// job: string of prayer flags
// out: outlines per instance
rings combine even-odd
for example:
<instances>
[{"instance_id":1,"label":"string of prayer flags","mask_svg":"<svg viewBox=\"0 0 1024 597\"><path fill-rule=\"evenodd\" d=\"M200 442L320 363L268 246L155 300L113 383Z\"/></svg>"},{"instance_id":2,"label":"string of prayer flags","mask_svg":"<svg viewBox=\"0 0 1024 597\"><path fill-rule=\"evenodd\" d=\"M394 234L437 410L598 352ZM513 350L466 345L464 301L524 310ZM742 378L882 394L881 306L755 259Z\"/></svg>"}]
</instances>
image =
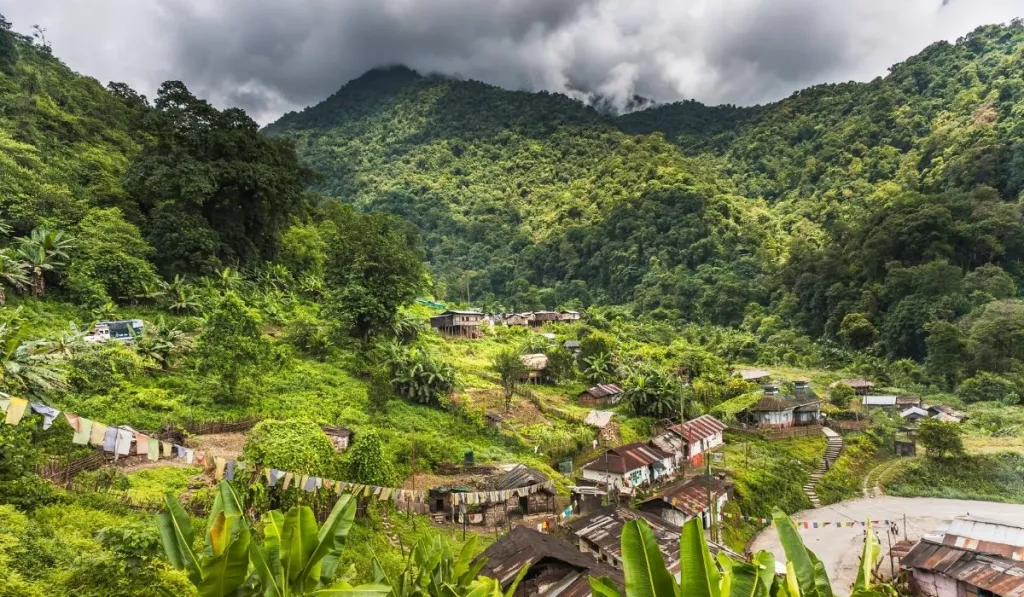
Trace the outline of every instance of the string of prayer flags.
<instances>
[{"instance_id":1,"label":"string of prayer flags","mask_svg":"<svg viewBox=\"0 0 1024 597\"><path fill-rule=\"evenodd\" d=\"M805 529L832 528L852 528L858 526L864 527L868 523L865 521L846 520L842 521L796 521L794 524ZM773 524L772 518L756 517L751 517L722 512L722 516L728 518L733 518L766 525ZM887 519L881 520L870 520L871 526L890 525L891 521Z\"/></svg>"}]
</instances>

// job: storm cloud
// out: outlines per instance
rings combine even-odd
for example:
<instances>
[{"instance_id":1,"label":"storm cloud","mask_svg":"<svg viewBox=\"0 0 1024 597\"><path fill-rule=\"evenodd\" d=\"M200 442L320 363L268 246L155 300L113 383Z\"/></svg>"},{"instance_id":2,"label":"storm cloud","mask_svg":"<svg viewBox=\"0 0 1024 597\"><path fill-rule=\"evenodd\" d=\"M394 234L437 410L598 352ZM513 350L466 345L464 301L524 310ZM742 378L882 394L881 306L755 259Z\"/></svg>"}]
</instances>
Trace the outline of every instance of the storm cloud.
<instances>
[{"instance_id":1,"label":"storm cloud","mask_svg":"<svg viewBox=\"0 0 1024 597\"><path fill-rule=\"evenodd\" d=\"M196 93L221 106L240 106L264 124L286 111L316 103L370 68L401 63L419 70L477 79L511 89L548 90L581 97L598 93L622 106L635 93L663 102L691 98L708 103L754 104L778 99L814 83L870 79L936 40L954 40L980 25L1004 22L1024 14L1023 0L287 0L0 0L0 11L23 32L35 23L45 27L54 52L73 68L104 81L123 81L151 96L164 79L181 79Z\"/></svg>"}]
</instances>

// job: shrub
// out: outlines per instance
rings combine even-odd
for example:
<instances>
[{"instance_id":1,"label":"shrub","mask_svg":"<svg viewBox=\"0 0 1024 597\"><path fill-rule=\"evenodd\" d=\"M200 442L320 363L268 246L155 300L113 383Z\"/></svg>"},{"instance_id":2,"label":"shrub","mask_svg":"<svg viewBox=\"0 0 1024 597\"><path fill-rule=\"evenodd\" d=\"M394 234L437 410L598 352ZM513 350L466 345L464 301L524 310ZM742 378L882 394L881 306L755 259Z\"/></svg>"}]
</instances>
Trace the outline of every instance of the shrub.
<instances>
[{"instance_id":1,"label":"shrub","mask_svg":"<svg viewBox=\"0 0 1024 597\"><path fill-rule=\"evenodd\" d=\"M948 456L959 456L965 452L961 435L962 431L959 423L945 422L925 418L920 424L918 431L918 440L926 448L928 457L933 458L944 458Z\"/></svg>"},{"instance_id":2,"label":"shrub","mask_svg":"<svg viewBox=\"0 0 1024 597\"><path fill-rule=\"evenodd\" d=\"M259 423L251 430L243 447L243 461L258 467L267 467L296 473L311 474L335 478L338 471L336 452L332 443L323 432L320 426L310 421L296 420L266 420Z\"/></svg>"},{"instance_id":3,"label":"shrub","mask_svg":"<svg viewBox=\"0 0 1024 597\"><path fill-rule=\"evenodd\" d=\"M829 400L835 406L843 409L847 408L851 400L856 398L856 391L850 386L844 383L840 383L831 389Z\"/></svg>"},{"instance_id":4,"label":"shrub","mask_svg":"<svg viewBox=\"0 0 1024 597\"><path fill-rule=\"evenodd\" d=\"M982 371L975 376L964 380L957 389L957 396L965 402L997 401L1004 404L1013 405L1020 403L1021 399L1020 389L1016 383L1004 377L988 372Z\"/></svg>"},{"instance_id":5,"label":"shrub","mask_svg":"<svg viewBox=\"0 0 1024 597\"><path fill-rule=\"evenodd\" d=\"M432 354L420 347L405 349L396 346L391 348L388 358L388 365L392 386L398 395L413 402L438 407L455 387L455 369L451 364Z\"/></svg>"},{"instance_id":6,"label":"shrub","mask_svg":"<svg viewBox=\"0 0 1024 597\"><path fill-rule=\"evenodd\" d=\"M355 438L354 445L345 454L343 467L345 480L357 483L385 486L393 484L397 479L394 464L385 453L384 446L380 436L376 431L366 431Z\"/></svg>"}]
</instances>

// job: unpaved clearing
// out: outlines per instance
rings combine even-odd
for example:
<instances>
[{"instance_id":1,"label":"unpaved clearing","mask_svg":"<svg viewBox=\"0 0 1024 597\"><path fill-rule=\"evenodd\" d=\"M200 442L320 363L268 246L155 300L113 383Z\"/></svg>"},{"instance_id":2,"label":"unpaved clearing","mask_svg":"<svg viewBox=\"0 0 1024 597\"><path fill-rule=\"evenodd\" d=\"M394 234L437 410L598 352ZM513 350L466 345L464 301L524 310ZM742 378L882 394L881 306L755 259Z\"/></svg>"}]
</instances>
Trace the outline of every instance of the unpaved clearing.
<instances>
[{"instance_id":1,"label":"unpaved clearing","mask_svg":"<svg viewBox=\"0 0 1024 597\"><path fill-rule=\"evenodd\" d=\"M919 539L954 517L968 514L997 520L1016 521L1024 520L1024 505L964 500L883 496L881 497L856 499L801 512L792 517L794 521L837 521L892 520L898 522L900 536L893 541L904 539L904 516L906 516L906 535L913 540ZM825 565L837 595L847 596L856 577L858 563L863 546L864 529L860 526L838 528L831 526L798 530L806 544ZM752 551L768 550L784 561L784 554L775 529L768 528L757 536L751 544ZM889 547L885 526L874 527L883 546L880 571L885 577L890 575Z\"/></svg>"}]
</instances>

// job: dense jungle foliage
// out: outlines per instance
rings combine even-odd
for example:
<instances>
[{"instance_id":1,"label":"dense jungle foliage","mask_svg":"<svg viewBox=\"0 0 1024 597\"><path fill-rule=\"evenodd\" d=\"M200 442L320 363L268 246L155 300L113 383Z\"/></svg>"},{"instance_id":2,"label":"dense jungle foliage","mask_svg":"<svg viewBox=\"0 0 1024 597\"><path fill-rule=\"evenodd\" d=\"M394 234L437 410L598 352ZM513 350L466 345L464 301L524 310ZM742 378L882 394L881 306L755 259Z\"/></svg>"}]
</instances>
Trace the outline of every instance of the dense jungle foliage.
<instances>
[{"instance_id":1,"label":"dense jungle foliage","mask_svg":"<svg viewBox=\"0 0 1024 597\"><path fill-rule=\"evenodd\" d=\"M18 33L0 16L0 390L143 431L179 430L184 422L265 418L237 449L247 461L365 483L396 484L473 456L482 463L524 462L550 474L563 494L568 481L552 467L593 457L595 431L582 422L590 410L572 400L586 385L614 380L625 389L614 441L646 441L657 418L675 415L682 395L688 417L711 412L729 421L759 396L757 387L729 377L735 363L769 364L786 377L813 375L816 388L854 374L974 410L977 433L1019 435L1024 381L1024 302L1019 301L1021 127L1024 26L984 27L956 45L938 44L872 84L819 87L770 106L706 108L689 103L614 118L559 95L505 91L479 83L422 76L402 68L371 71L313 109L287 116L262 132L242 110L216 108L171 80L150 101L123 84L102 84L70 71L42 41ZM150 513L168 489L202 512L215 500L209 486L192 487L197 468L104 469L75 476L73 491L40 480L39 467L92 452L71 442L66 420L42 432L42 416L29 412L21 425L0 425L0 580L11 594L137 595L145 591L189 595L189 580L167 564ZM793 511L809 504L801 489L824 446L815 438L780 444L730 440L727 471L736 483L735 512L766 516L774 505ZM487 308L589 307L582 323L546 327L555 340L526 330L499 328L474 341L445 341L425 324L433 310L414 301L426 296ZM354 545L339 554L349 581L374 582L371 552L387 575L401 575L408 560L389 534L430 543L445 533L415 516L397 520L375 506L351 528ZM251 512L325 505L329 497L236 482L240 498ZM96 320L142 318L146 330L132 343L85 343ZM523 386L516 377L526 353L548 356L552 384ZM359 438L345 454L337 454L319 426L345 425ZM746 524L725 530L729 543L741 547L756 529ZM505 415L499 430L484 417L499 411ZM577 359L562 344L579 341Z\"/></svg>"},{"instance_id":2,"label":"dense jungle foliage","mask_svg":"<svg viewBox=\"0 0 1024 597\"><path fill-rule=\"evenodd\" d=\"M951 385L979 370L1006 371L1012 347L985 339L984 329L1019 329L1017 291L1024 274L1019 264L1024 248L1019 200L1024 184L1024 22L980 28L954 44L938 42L872 82L816 86L774 104L749 108L704 106L693 101L661 106L613 118L559 95L507 91L479 83L419 75L400 67L369 72L318 105L286 116L266 129L270 137L292 139L303 162L323 175L313 188L368 210L396 212L418 225L426 240L437 295L480 305L520 309L611 303L631 305L634 311L670 321L695 321L734 326L756 319L890 358L927 359L931 372Z\"/></svg>"}]
</instances>

